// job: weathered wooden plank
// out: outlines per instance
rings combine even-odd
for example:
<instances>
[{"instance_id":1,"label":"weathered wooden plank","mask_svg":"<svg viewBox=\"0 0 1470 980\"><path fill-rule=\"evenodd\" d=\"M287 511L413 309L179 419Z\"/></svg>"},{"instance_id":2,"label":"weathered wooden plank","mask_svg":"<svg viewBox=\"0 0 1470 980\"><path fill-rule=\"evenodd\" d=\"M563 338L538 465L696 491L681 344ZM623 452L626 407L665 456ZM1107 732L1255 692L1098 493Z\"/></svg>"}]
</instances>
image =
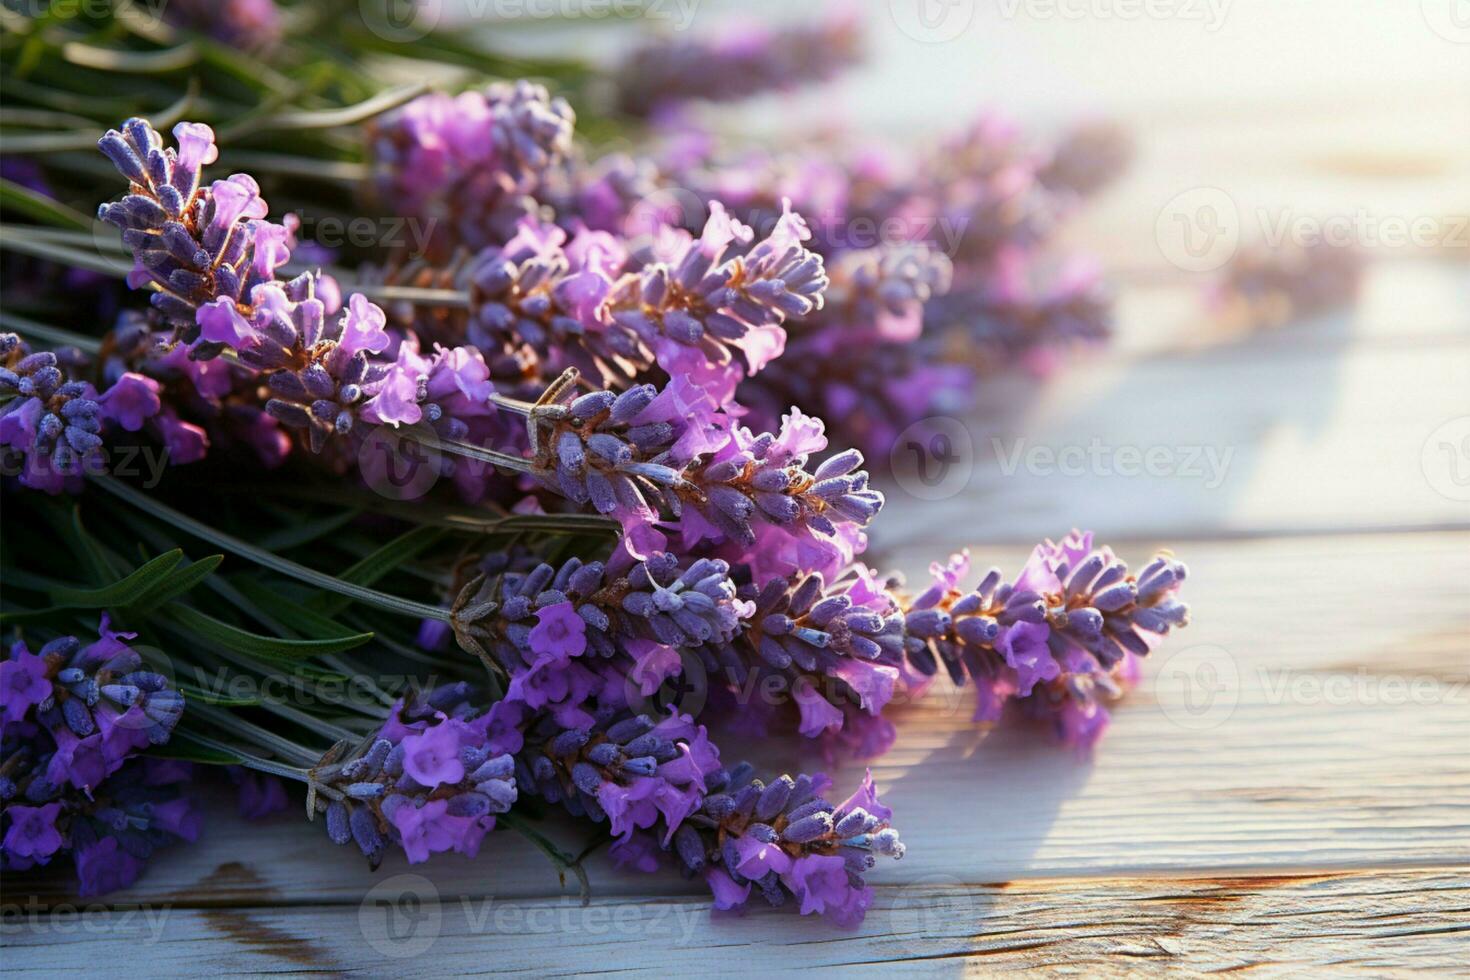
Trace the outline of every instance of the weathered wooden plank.
<instances>
[{"instance_id":1,"label":"weathered wooden plank","mask_svg":"<svg viewBox=\"0 0 1470 980\"><path fill-rule=\"evenodd\" d=\"M1282 866L1319 869L1470 861L1470 624L1463 583L1470 580L1470 533L1176 543L1193 568L1188 592L1196 620L1149 663L1149 679L1118 708L1113 728L1089 765L1027 728L1003 728L986 737L970 726L970 694L942 688L924 702L899 710L899 743L873 769L911 847L905 861L878 869L874 882L899 886L941 873L984 882L1043 876ZM249 828L229 813L214 812L202 844L162 854L138 885L117 897L126 902L250 904L359 901L383 877L410 869L391 857L375 877L349 848L333 848L295 813ZM496 834L475 863L445 858L414 868L448 896L547 897L560 891L548 866L515 836ZM672 875L620 876L598 857L590 868L598 896L694 894L698 889ZM66 878L42 882L12 875L5 891L64 901ZM1019 567L1025 550L1009 546L975 552L975 563ZM895 557L897 566L916 576L934 553L910 549ZM820 760L779 756L768 747L760 754L770 765L821 767ZM842 789L855 784L861 769L849 765L836 774ZM1149 553L1141 542L1121 549L1133 559ZM559 827L565 845L574 849L578 837Z\"/></svg>"},{"instance_id":2,"label":"weathered wooden plank","mask_svg":"<svg viewBox=\"0 0 1470 980\"><path fill-rule=\"evenodd\" d=\"M1166 357L1108 358L1070 363L1043 387L1021 377L1002 377L982 387L977 411L945 424L949 442L903 440L894 455L900 476L884 485L889 500L874 535L877 542L1005 541L1058 534L1059 524L1092 527L1105 536L1185 538L1209 535L1412 529L1470 525L1464 481L1470 467L1460 442L1470 431L1470 344L1459 342L1426 345L1319 343L1296 346L1266 335L1231 347L1179 352Z\"/></svg>"},{"instance_id":3,"label":"weathered wooden plank","mask_svg":"<svg viewBox=\"0 0 1470 980\"><path fill-rule=\"evenodd\" d=\"M551 977L634 969L656 975L738 975L816 967L952 974L961 971L1064 970L1099 976L1250 970L1273 976L1328 972L1382 975L1388 971L1464 971L1465 934L1470 931L1470 880L1462 870L1399 870L1257 876L1042 880L980 884L942 877L878 890L866 922L849 932L779 910L764 910L739 918L713 917L701 903L677 899L606 899L584 908L568 900L521 900L496 897L464 902L436 895L426 879L405 876L386 880L382 890L361 906L274 908L156 907L117 911L79 909L5 920L6 970L110 976L121 950L146 959L150 976L291 972L381 973L409 969L441 975L525 973Z\"/></svg>"}]
</instances>

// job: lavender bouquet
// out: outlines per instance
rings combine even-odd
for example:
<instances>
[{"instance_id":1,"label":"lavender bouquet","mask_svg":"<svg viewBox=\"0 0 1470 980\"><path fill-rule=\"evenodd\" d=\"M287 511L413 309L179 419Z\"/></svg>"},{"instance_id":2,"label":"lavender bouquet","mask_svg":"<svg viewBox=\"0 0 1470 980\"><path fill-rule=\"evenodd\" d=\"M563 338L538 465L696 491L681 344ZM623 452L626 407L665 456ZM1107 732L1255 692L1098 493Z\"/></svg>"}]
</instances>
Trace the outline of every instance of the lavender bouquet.
<instances>
[{"instance_id":1,"label":"lavender bouquet","mask_svg":"<svg viewBox=\"0 0 1470 980\"><path fill-rule=\"evenodd\" d=\"M258 110L161 127L133 115L88 134L116 189L78 181L67 141L32 139L5 182L7 278L25 273L24 303L0 315L0 452L5 468L3 747L0 751L0 859L7 874L71 861L85 895L130 885L156 851L199 834L191 793L223 769L254 816L298 798L321 833L375 865L394 848L415 864L447 851L473 859L489 833L510 829L587 887L580 857L604 843L620 868L700 879L719 910L759 900L852 925L873 901L866 875L907 848L870 776L844 800L824 773L762 773L721 753L731 739L817 745L832 762L879 757L899 736L890 706L946 682L973 688L977 726L1013 717L1072 747L1090 748L1148 652L1186 619L1183 564L1161 555L1135 571L1085 532L1040 543L1020 570L971 572L968 555L942 557L913 589L864 561L885 500L863 456L926 410L870 379L901 363L910 380L976 369L940 355L950 330L989 331L997 358L1026 348L989 319L1048 317L1086 334L1091 284L1034 296L1010 287L1016 254L1038 240L1044 217L1010 181L1020 155L1034 180L1079 196L1097 183L1085 147L1040 158L994 147L994 132L964 136L942 172L900 176L838 161L848 214L914 214L926 206L986 214L987 233L949 258L918 242L856 250L834 240L835 223L775 176L755 195L723 195L719 157L689 162L679 181L701 191L700 224L644 207L671 164L658 155L592 161L576 140L574 105L533 80L480 83L456 96L387 89L348 106L278 109L303 45L285 18L269 35L211 48L258 83ZM309 239L307 222L266 202L283 198L422 226L422 249L335 247ZM873 359L845 361L831 337L875 337ZM870 418L863 429L831 440L822 411ZM66 38L46 38L37 70L57 74ZM346 69L323 91L346 97L364 80ZM350 187L321 187L329 162L344 163ZM453 61L453 43L436 37L419 54ZM579 826L586 844L567 849L553 833ZM142 35L113 58L151 54ZM73 206L90 196L96 224Z\"/></svg>"}]
</instances>

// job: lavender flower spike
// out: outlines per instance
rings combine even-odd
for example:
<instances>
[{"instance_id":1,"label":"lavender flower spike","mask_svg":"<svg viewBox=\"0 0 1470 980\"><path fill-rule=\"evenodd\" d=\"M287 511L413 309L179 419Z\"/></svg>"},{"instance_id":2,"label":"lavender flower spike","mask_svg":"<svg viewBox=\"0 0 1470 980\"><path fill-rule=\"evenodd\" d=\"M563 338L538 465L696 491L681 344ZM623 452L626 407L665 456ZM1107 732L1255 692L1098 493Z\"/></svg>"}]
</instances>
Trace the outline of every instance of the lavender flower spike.
<instances>
[{"instance_id":1,"label":"lavender flower spike","mask_svg":"<svg viewBox=\"0 0 1470 980\"><path fill-rule=\"evenodd\" d=\"M411 864L427 860L432 853L452 850L473 858L498 815L507 812L519 797L512 758L494 747L489 731L491 715L481 710L467 685L453 683L399 703L378 733L344 760L328 759L313 772L319 786L314 808L325 815L327 835L336 844L354 843L375 868L389 844L400 846Z\"/></svg>"},{"instance_id":2,"label":"lavender flower spike","mask_svg":"<svg viewBox=\"0 0 1470 980\"><path fill-rule=\"evenodd\" d=\"M874 896L863 880L878 856L901 859L906 851L897 831L888 824L893 811L879 801L870 773L853 796L835 806L820 795L832 784L825 775L782 776L768 784L753 778L753 769L746 763L729 770L720 770L705 778L709 796L675 833L673 850L687 874L703 876L714 894L716 909L742 907L756 889L769 904L779 906L794 898L801 914L821 913L844 926L860 923Z\"/></svg>"},{"instance_id":3,"label":"lavender flower spike","mask_svg":"<svg viewBox=\"0 0 1470 980\"><path fill-rule=\"evenodd\" d=\"M130 184L128 194L119 201L100 206L97 217L120 228L124 244L133 252L135 265L127 280L134 289L150 284L157 290L150 300L199 358L215 356L224 344L241 347L238 325L255 286L275 279L276 269L289 259L288 228L264 220L269 210L254 179L241 173L204 187L200 170L219 156L211 128L199 123L179 123L173 129L178 148L164 148L162 137L143 119L133 118L103 136L97 145Z\"/></svg>"},{"instance_id":4,"label":"lavender flower spike","mask_svg":"<svg viewBox=\"0 0 1470 980\"><path fill-rule=\"evenodd\" d=\"M102 414L95 390L86 382L68 379L55 353L46 351L32 353L15 333L0 334L0 452L22 456L21 482L30 487L53 493L59 492L69 479L93 468L100 461Z\"/></svg>"},{"instance_id":5,"label":"lavender flower spike","mask_svg":"<svg viewBox=\"0 0 1470 980\"><path fill-rule=\"evenodd\" d=\"M630 52L618 72L619 97L623 110L635 116L655 115L686 100L734 101L772 90L786 90L805 83L827 80L860 58L862 39L858 19L845 9L816 21L776 30L761 28L728 31L718 39L657 39Z\"/></svg>"}]
</instances>

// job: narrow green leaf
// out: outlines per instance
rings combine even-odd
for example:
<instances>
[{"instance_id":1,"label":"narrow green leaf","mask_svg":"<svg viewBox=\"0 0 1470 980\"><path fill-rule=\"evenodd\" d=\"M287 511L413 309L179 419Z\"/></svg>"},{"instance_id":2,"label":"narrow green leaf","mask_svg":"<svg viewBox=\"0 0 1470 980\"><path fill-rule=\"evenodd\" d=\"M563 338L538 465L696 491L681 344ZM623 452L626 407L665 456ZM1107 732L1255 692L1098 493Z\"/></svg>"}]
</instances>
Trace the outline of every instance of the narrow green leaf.
<instances>
[{"instance_id":1,"label":"narrow green leaf","mask_svg":"<svg viewBox=\"0 0 1470 980\"><path fill-rule=\"evenodd\" d=\"M199 59L199 53L194 44L187 42L176 47L157 51L134 51L103 48L77 42L69 42L61 46L61 52L64 59L74 65L106 71L130 74L153 74L178 70L195 64Z\"/></svg>"},{"instance_id":2,"label":"narrow green leaf","mask_svg":"<svg viewBox=\"0 0 1470 980\"><path fill-rule=\"evenodd\" d=\"M443 537L446 532L442 527L422 526L411 529L351 566L338 576L342 581L365 586L371 585L403 563L420 554ZM352 601L339 595L315 597L311 604L320 611L330 615L347 607Z\"/></svg>"},{"instance_id":3,"label":"narrow green leaf","mask_svg":"<svg viewBox=\"0 0 1470 980\"><path fill-rule=\"evenodd\" d=\"M361 646L373 639L373 633L348 634L326 639L290 640L260 635L238 628L185 605L175 603L164 610L164 614L186 628L227 649L248 655L278 658L307 658L323 654L335 653Z\"/></svg>"},{"instance_id":4,"label":"narrow green leaf","mask_svg":"<svg viewBox=\"0 0 1470 980\"><path fill-rule=\"evenodd\" d=\"M273 130L310 130L356 125L399 106L429 91L426 83L419 82L388 89L356 105L331 110L282 112L265 118L249 120L223 130L218 136L223 144L251 133Z\"/></svg>"},{"instance_id":5,"label":"narrow green leaf","mask_svg":"<svg viewBox=\"0 0 1470 980\"><path fill-rule=\"evenodd\" d=\"M62 203L8 179L0 178L0 203L33 219L55 226L83 230L91 227L91 220Z\"/></svg>"},{"instance_id":6,"label":"narrow green leaf","mask_svg":"<svg viewBox=\"0 0 1470 980\"><path fill-rule=\"evenodd\" d=\"M92 476L95 484L151 515L187 533L277 572L326 590L348 596L367 605L405 616L449 621L447 610L394 596L347 582L299 564L249 544L240 539L211 527L146 495L111 476Z\"/></svg>"},{"instance_id":7,"label":"narrow green leaf","mask_svg":"<svg viewBox=\"0 0 1470 980\"><path fill-rule=\"evenodd\" d=\"M198 686L177 681L176 688L187 700L228 707L238 707L253 706L259 704L259 699L252 697L227 696L214 693Z\"/></svg>"},{"instance_id":8,"label":"narrow green leaf","mask_svg":"<svg viewBox=\"0 0 1470 980\"><path fill-rule=\"evenodd\" d=\"M351 508L329 516L314 520L306 520L296 524L287 526L259 538L259 546L271 551L284 550L300 546L339 529L355 520L362 512L356 508Z\"/></svg>"},{"instance_id":9,"label":"narrow green leaf","mask_svg":"<svg viewBox=\"0 0 1470 980\"><path fill-rule=\"evenodd\" d=\"M314 639L327 639L343 635L348 628L315 610L296 602L258 581L244 578L237 583L238 589L255 605L272 618L279 620L291 629Z\"/></svg>"},{"instance_id":10,"label":"narrow green leaf","mask_svg":"<svg viewBox=\"0 0 1470 980\"><path fill-rule=\"evenodd\" d=\"M217 569L224 559L224 555L212 555L176 571L133 602L135 609L141 616L172 600L189 592L203 581Z\"/></svg>"},{"instance_id":11,"label":"narrow green leaf","mask_svg":"<svg viewBox=\"0 0 1470 980\"><path fill-rule=\"evenodd\" d=\"M212 744L207 745L188 732L176 731L167 743L163 746L152 749L149 754L156 757L167 758L213 765L238 765L244 762L243 756L228 750L220 743L209 740Z\"/></svg>"},{"instance_id":12,"label":"narrow green leaf","mask_svg":"<svg viewBox=\"0 0 1470 980\"><path fill-rule=\"evenodd\" d=\"M50 591L51 600L60 607L81 608L103 608L125 606L135 601L162 582L183 557L183 550L175 549L149 561L121 580L103 588L88 590L60 587Z\"/></svg>"}]
</instances>

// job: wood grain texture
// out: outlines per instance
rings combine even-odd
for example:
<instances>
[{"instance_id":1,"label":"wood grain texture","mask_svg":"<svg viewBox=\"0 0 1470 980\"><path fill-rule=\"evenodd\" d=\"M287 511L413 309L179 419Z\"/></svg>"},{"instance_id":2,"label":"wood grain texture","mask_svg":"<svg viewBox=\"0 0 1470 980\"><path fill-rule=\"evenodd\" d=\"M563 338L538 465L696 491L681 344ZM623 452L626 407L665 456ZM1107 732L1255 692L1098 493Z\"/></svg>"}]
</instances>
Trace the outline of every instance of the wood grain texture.
<instances>
[{"instance_id":1,"label":"wood grain texture","mask_svg":"<svg viewBox=\"0 0 1470 980\"><path fill-rule=\"evenodd\" d=\"M884 485L889 498L874 538L923 543L1035 540L1076 524L1112 537L1188 538L1202 536L1470 527L1470 504L1446 492L1450 461L1429 442L1442 426L1470 415L1470 302L1461 302L1456 336L1417 343L1359 344L1352 341L1353 323L1329 317L1287 337L1272 331L1229 342L1070 362L1044 388L1017 376L982 384L979 407L950 434L957 458L941 499L910 475ZM901 474L913 472L907 442L896 448Z\"/></svg>"},{"instance_id":2,"label":"wood grain texture","mask_svg":"<svg viewBox=\"0 0 1470 980\"><path fill-rule=\"evenodd\" d=\"M123 939L130 956L146 956L150 974L191 975L284 972L380 975L425 969L439 975L496 973L565 976L636 968L651 975L749 975L763 964L785 971L814 968L954 975L964 972L1064 971L1092 977L1247 971L1265 976L1386 975L1399 971L1464 972L1466 932L1470 932L1470 879L1461 871L1409 870L1187 878L1054 879L1007 883L971 883L945 877L879 889L865 923L856 931L822 930L777 910L713 919L703 903L677 899L608 899L584 908L569 900L437 899L421 880L397 879L384 893L419 895L421 904L301 907L173 907L64 913L5 923L6 960L47 973L115 959Z\"/></svg>"}]
</instances>

